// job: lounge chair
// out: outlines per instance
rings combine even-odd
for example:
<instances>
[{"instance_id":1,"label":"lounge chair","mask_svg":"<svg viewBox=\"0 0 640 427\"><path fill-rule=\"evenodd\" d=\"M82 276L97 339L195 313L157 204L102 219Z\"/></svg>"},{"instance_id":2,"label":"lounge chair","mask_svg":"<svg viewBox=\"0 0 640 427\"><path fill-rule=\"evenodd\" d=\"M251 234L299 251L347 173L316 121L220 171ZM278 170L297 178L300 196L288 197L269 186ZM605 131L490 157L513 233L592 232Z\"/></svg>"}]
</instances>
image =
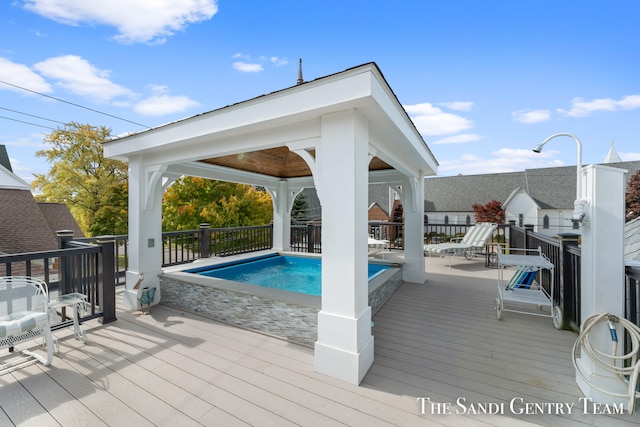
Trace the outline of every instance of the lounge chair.
<instances>
[{"instance_id":1,"label":"lounge chair","mask_svg":"<svg viewBox=\"0 0 640 427\"><path fill-rule=\"evenodd\" d=\"M49 319L48 294L47 284L43 280L21 276L10 276L8 277L0 277L0 348L8 348L11 353L17 344L30 341L41 336L45 337L46 356L27 350L22 351L22 357L18 357L6 363L0 362L0 375L10 372L38 361L45 365L51 365L54 349Z\"/></svg>"},{"instance_id":2,"label":"lounge chair","mask_svg":"<svg viewBox=\"0 0 640 427\"><path fill-rule=\"evenodd\" d=\"M372 235L369 235L368 240L368 256L371 257L378 253L385 251L389 251L389 240L379 240L375 239Z\"/></svg>"},{"instance_id":3,"label":"lounge chair","mask_svg":"<svg viewBox=\"0 0 640 427\"><path fill-rule=\"evenodd\" d=\"M430 255L434 253L449 257L449 269L451 266L451 260L455 255L464 254L467 259L472 259L476 254L481 253L486 244L492 236L497 227L496 223L477 223L469 229L462 239L458 242L452 242L427 245L424 246L425 255Z\"/></svg>"}]
</instances>

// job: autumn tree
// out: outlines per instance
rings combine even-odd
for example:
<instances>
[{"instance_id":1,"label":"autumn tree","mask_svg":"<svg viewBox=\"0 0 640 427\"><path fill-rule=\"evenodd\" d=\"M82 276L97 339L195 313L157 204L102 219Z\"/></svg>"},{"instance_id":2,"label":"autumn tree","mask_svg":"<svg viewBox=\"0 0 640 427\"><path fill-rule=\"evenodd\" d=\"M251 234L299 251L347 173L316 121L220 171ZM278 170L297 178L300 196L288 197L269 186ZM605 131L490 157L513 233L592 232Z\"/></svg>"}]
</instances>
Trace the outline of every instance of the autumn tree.
<instances>
[{"instance_id":1,"label":"autumn tree","mask_svg":"<svg viewBox=\"0 0 640 427\"><path fill-rule=\"evenodd\" d=\"M630 177L630 178L627 184L625 201L626 203L626 221L629 221L638 217L640 217L640 169Z\"/></svg>"},{"instance_id":2,"label":"autumn tree","mask_svg":"<svg viewBox=\"0 0 640 427\"><path fill-rule=\"evenodd\" d=\"M273 218L273 209L270 195L265 191L260 191L249 185L217 181L194 177L183 177L172 184L166 192L163 199L163 231L171 231L197 229L200 223L209 223L211 227L230 227L270 224Z\"/></svg>"},{"instance_id":3,"label":"autumn tree","mask_svg":"<svg viewBox=\"0 0 640 427\"><path fill-rule=\"evenodd\" d=\"M104 158L102 144L111 138L111 130L103 126L99 127L71 122L45 136L44 142L50 145L50 149L38 150L36 157L44 157L52 166L48 173L37 175L32 185L38 201L66 203L85 235L127 234L127 164L120 161Z\"/></svg>"},{"instance_id":4,"label":"autumn tree","mask_svg":"<svg viewBox=\"0 0 640 427\"><path fill-rule=\"evenodd\" d=\"M505 212L500 202L496 200L492 200L485 205L478 204L474 204L472 207L475 213L475 218L476 222L489 222L494 223L501 224L505 222Z\"/></svg>"}]
</instances>

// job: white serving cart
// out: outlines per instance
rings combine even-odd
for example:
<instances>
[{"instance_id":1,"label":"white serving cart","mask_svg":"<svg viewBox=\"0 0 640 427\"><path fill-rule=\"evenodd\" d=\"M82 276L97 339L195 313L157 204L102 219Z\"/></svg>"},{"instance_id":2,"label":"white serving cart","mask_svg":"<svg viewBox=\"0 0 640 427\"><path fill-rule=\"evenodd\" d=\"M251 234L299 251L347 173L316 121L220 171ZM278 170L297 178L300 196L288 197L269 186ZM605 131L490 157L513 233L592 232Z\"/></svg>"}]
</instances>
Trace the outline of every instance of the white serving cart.
<instances>
[{"instance_id":1,"label":"white serving cart","mask_svg":"<svg viewBox=\"0 0 640 427\"><path fill-rule=\"evenodd\" d=\"M505 248L498 246L498 297L496 301L496 310L498 319L502 319L502 313L506 311L548 317L552 317L554 326L559 330L562 325L562 313L560 307L554 304L555 297L554 266L539 247L534 249ZM550 275L549 292L544 288L539 281L540 274L543 269L549 270ZM509 277L510 270L506 267L515 267L515 273ZM537 311L531 310L527 311L527 305L535 306ZM505 279L505 272L510 279ZM543 308L549 309L543 313ZM506 309L505 302L509 303Z\"/></svg>"}]
</instances>

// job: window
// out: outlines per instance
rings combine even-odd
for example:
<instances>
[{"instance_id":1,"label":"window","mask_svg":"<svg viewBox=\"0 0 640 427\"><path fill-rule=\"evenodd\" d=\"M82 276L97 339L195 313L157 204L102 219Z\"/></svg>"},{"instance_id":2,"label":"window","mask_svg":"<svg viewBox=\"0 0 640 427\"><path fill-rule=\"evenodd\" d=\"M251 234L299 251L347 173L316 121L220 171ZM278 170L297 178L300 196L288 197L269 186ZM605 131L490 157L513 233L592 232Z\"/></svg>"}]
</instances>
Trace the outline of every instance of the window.
<instances>
[{"instance_id":1,"label":"window","mask_svg":"<svg viewBox=\"0 0 640 427\"><path fill-rule=\"evenodd\" d=\"M545 229L549 229L549 216L547 215L546 214L543 218L543 228Z\"/></svg>"},{"instance_id":2,"label":"window","mask_svg":"<svg viewBox=\"0 0 640 427\"><path fill-rule=\"evenodd\" d=\"M523 214L519 214L518 217L519 227L523 227L524 217L524 215Z\"/></svg>"}]
</instances>

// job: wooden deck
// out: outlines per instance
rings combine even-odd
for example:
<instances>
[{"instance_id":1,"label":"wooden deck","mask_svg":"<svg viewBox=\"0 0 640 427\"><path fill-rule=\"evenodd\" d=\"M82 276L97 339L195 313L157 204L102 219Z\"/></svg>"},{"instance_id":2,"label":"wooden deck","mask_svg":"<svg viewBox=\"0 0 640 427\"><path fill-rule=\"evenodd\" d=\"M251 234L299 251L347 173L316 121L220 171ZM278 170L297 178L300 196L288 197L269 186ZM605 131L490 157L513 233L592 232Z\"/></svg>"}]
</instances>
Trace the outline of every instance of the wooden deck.
<instances>
[{"instance_id":1,"label":"wooden deck","mask_svg":"<svg viewBox=\"0 0 640 427\"><path fill-rule=\"evenodd\" d=\"M305 426L402 426L425 425L450 426L508 426L531 425L564 426L638 426L640 415L583 414L570 356L576 333L554 330L551 319L504 312L502 321L496 320L495 307L497 271L485 268L483 262L455 259L451 269L446 268L447 259L434 258L427 267L430 276L426 285L404 284L374 318L375 362L360 386L353 386L313 372L313 349L159 305L152 308L152 314L140 316L123 309L119 299L118 321L103 326L97 320L84 323L89 342L85 345L71 337L71 330L59 331L60 351L51 367L34 365L0 377L0 426L96 426L101 425L232 426L237 425L274 426L300 425ZM510 410L509 401L518 402L576 404L570 415L519 415ZM502 415L461 414L456 400L463 399L466 410L504 406ZM427 404L422 415L418 397L429 398L431 402L452 403L451 414L431 413L446 406Z\"/></svg>"}]
</instances>

